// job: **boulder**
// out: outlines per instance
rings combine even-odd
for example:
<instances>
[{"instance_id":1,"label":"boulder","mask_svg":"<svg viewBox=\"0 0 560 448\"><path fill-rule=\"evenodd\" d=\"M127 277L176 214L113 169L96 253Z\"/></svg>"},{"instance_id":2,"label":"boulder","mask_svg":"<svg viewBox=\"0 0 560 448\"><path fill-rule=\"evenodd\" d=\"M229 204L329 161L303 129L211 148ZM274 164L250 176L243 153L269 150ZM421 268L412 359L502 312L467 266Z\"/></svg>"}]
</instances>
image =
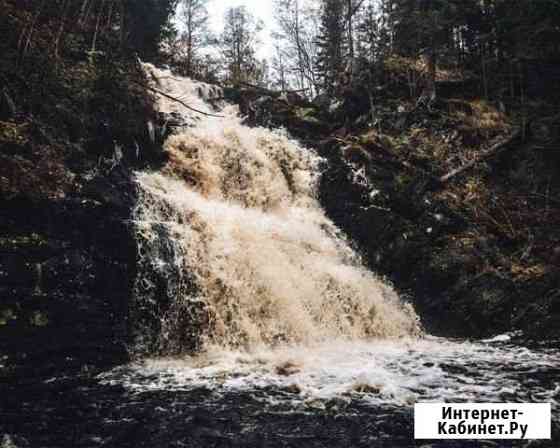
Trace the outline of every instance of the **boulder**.
<instances>
[{"instance_id":1,"label":"boulder","mask_svg":"<svg viewBox=\"0 0 560 448\"><path fill-rule=\"evenodd\" d=\"M324 93L318 95L313 99L312 103L318 108L323 110L327 110L330 106L331 102L331 100L330 96Z\"/></svg>"}]
</instances>

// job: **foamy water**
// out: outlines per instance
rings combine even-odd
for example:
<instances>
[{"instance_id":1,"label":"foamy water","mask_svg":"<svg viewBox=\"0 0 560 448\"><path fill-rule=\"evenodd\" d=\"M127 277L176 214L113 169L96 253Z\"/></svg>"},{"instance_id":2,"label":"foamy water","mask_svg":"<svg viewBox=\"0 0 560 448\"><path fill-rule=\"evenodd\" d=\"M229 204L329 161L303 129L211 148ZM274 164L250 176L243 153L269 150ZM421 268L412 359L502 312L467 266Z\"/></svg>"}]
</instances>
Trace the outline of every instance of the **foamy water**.
<instances>
[{"instance_id":1,"label":"foamy water","mask_svg":"<svg viewBox=\"0 0 560 448\"><path fill-rule=\"evenodd\" d=\"M330 400L364 400L372 404L390 404L406 406L425 401L440 401L509 402L514 401L551 402L555 413L560 400L560 356L557 352L535 351L526 348L498 343L455 342L437 338L428 338L421 340L357 342L341 342L305 347L266 348L250 352L213 350L196 357L148 359L116 370L103 376L103 382L124 384L130 391L139 393L156 390L191 390L203 387L217 392L249 392L256 389L269 389L287 392L283 395L271 394L271 401L283 400L294 406L324 406Z\"/></svg>"}]
</instances>

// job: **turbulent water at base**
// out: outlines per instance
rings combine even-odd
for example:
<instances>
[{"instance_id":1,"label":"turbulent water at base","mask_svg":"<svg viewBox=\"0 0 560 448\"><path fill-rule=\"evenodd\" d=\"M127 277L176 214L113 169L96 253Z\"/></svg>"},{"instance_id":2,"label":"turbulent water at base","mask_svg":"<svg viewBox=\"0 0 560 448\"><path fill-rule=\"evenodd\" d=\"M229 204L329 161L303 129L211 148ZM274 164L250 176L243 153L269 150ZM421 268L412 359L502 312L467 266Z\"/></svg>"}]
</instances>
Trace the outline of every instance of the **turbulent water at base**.
<instances>
[{"instance_id":1,"label":"turbulent water at base","mask_svg":"<svg viewBox=\"0 0 560 448\"><path fill-rule=\"evenodd\" d=\"M300 146L283 132L245 126L233 106L220 107L220 117L188 114L181 105L161 96L159 105L162 112L179 114L187 125L169 138L164 146L170 159L162 171L137 173L140 197L135 213L140 259L135 304L148 317L151 310L162 323L156 326L157 351L175 353L200 348L206 351L228 348L254 349L289 344L310 344L330 341L412 337L420 335L418 320L411 306L403 303L390 287L362 266L360 259L334 225L327 219L316 198L316 184L320 174L320 159L310 150ZM207 85L180 78L148 66L148 70L160 89L202 111L216 115L216 110L206 102L219 93ZM173 285L166 310L159 316L157 288L153 281L154 275ZM148 332L148 328L139 328L140 337Z\"/></svg>"},{"instance_id":2,"label":"turbulent water at base","mask_svg":"<svg viewBox=\"0 0 560 448\"><path fill-rule=\"evenodd\" d=\"M149 359L120 368L103 376L103 381L109 384L124 384L128 389L137 393L161 390L187 391L203 387L218 392L250 392L257 389L285 391L270 401L287 403L296 408L325 407L334 400L342 400L342 404L358 399L374 405L410 406L417 402L552 402L556 420L556 408L560 403L560 354L556 351L535 351L511 344L507 337L475 343L448 340L430 337L414 341L362 341L342 342L303 347L289 347L251 352L220 350L193 357Z\"/></svg>"}]
</instances>

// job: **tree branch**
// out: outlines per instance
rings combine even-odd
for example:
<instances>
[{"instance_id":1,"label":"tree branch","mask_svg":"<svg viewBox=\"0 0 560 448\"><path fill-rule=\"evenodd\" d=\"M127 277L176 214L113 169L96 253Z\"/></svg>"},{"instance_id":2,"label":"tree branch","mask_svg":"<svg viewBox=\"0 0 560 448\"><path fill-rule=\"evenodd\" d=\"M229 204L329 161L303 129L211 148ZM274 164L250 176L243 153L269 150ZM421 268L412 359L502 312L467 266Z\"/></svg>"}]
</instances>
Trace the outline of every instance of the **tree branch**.
<instances>
[{"instance_id":1,"label":"tree branch","mask_svg":"<svg viewBox=\"0 0 560 448\"><path fill-rule=\"evenodd\" d=\"M473 160L456 169L451 171L438 179L440 184L444 184L448 182L455 177L459 175L473 167L479 163L501 152L515 140L521 136L521 129L516 129L510 136L499 142L494 145Z\"/></svg>"},{"instance_id":2,"label":"tree branch","mask_svg":"<svg viewBox=\"0 0 560 448\"><path fill-rule=\"evenodd\" d=\"M181 100L170 95L160 90L145 84L141 83L137 81L133 81L143 87L151 91L169 99L180 104L184 107L196 113L201 114L205 116L219 118L224 118L224 116L222 115L211 114L197 109L190 106Z\"/></svg>"},{"instance_id":3,"label":"tree branch","mask_svg":"<svg viewBox=\"0 0 560 448\"><path fill-rule=\"evenodd\" d=\"M243 86L257 90L263 92L263 93L273 97L278 97L284 93L288 94L293 93L302 93L311 89L311 87L300 89L293 90L285 89L280 90L276 91L263 87L253 84L246 82L238 82L237 85Z\"/></svg>"}]
</instances>

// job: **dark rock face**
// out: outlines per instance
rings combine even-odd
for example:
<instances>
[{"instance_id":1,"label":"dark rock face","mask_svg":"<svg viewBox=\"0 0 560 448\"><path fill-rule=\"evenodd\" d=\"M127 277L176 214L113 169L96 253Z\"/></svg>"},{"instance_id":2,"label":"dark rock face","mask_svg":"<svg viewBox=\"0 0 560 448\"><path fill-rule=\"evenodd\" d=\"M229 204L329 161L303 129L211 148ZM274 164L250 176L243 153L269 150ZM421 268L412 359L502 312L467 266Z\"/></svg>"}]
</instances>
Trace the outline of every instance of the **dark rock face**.
<instances>
[{"instance_id":1,"label":"dark rock face","mask_svg":"<svg viewBox=\"0 0 560 448\"><path fill-rule=\"evenodd\" d=\"M527 86L526 87L529 95L544 98L550 98L551 95L558 99L558 92L560 85L560 67L557 61L543 61L527 59L521 63L521 68L524 72L524 78L526 81Z\"/></svg>"},{"instance_id":2,"label":"dark rock face","mask_svg":"<svg viewBox=\"0 0 560 448\"><path fill-rule=\"evenodd\" d=\"M330 127L327 114L325 114L314 104L294 93L288 93L283 95L263 89L230 89L224 89L225 99L239 105L240 111L246 118L245 124L252 126L262 126L272 128L284 127L288 129L292 135L303 140L313 139L318 135L324 135L328 134Z\"/></svg>"},{"instance_id":3,"label":"dark rock face","mask_svg":"<svg viewBox=\"0 0 560 448\"><path fill-rule=\"evenodd\" d=\"M465 312L456 302L442 299L442 292L451 285L455 285L466 264L466 260L458 259L444 271L434 261L438 254L437 237L450 224L461 226L460 222L424 195L420 184L406 192L399 192L394 189L394 169L378 165L367 176L367 184L358 182L354 172L338 145L334 144L320 149L320 154L329 161L320 186L320 199L330 218L354 240L372 270L390 278L402 293L411 295L425 325L429 331L454 336L481 335L488 330L487 322L476 320L471 324L463 319ZM377 189L379 198L371 199L372 186ZM465 304L472 298L465 290ZM447 259L453 258L453 254L446 254ZM490 327L498 331L506 328ZM474 310L478 305L471 303Z\"/></svg>"},{"instance_id":4,"label":"dark rock face","mask_svg":"<svg viewBox=\"0 0 560 448\"><path fill-rule=\"evenodd\" d=\"M107 176L92 180L80 195L60 199L42 200L14 199L2 201L0 223L0 349L5 375L12 376L23 370L29 375L40 374L83 367L108 365L126 359L127 318L130 295L135 274L136 252L130 220L131 209L134 203L135 188L126 169L117 168Z\"/></svg>"},{"instance_id":5,"label":"dark rock face","mask_svg":"<svg viewBox=\"0 0 560 448\"><path fill-rule=\"evenodd\" d=\"M468 229L472 224L465 221L444 203L424 188L426 184L420 179L405 188L396 188L398 171L391 166L378 161L371 164L360 179L356 177L356 171L337 143L333 143L319 147L319 153L328 160L320 186L320 199L329 217L348 234L364 257L370 269L388 277L405 297L411 297L427 330L434 334L451 337L484 337L518 329L524 330L530 338L558 341L558 326L559 280L552 270L534 282L515 282L511 275L494 270L481 271L479 266L498 257L506 242L480 237L469 248L455 240L455 236Z\"/></svg>"}]
</instances>

